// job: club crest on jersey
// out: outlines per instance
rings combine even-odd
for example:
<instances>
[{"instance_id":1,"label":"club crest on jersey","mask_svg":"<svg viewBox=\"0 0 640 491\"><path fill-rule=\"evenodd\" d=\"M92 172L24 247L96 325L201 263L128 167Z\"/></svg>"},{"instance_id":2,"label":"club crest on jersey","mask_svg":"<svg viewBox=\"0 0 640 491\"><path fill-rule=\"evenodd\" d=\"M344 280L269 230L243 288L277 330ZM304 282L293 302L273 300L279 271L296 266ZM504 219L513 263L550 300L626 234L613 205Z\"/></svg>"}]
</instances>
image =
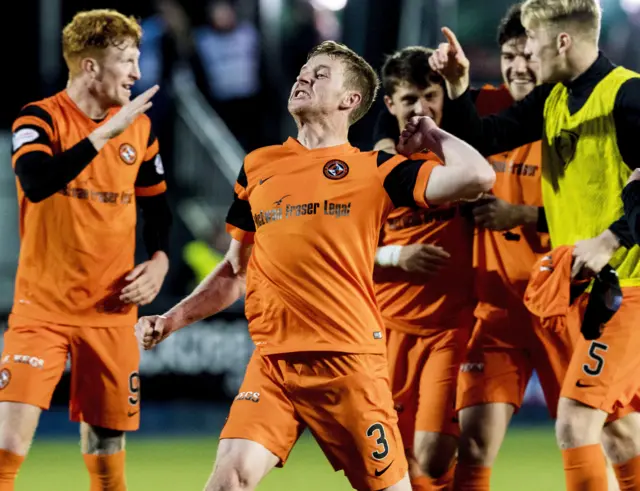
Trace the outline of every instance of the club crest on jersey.
<instances>
[{"instance_id":1,"label":"club crest on jersey","mask_svg":"<svg viewBox=\"0 0 640 491\"><path fill-rule=\"evenodd\" d=\"M568 165L574 157L576 151L579 135L573 132L565 130L561 130L561 133L555 138L554 145L556 153L562 162L564 166Z\"/></svg>"},{"instance_id":2,"label":"club crest on jersey","mask_svg":"<svg viewBox=\"0 0 640 491\"><path fill-rule=\"evenodd\" d=\"M8 385L11 379L11 372L6 368L0 371L0 390L6 388Z\"/></svg>"},{"instance_id":3,"label":"club crest on jersey","mask_svg":"<svg viewBox=\"0 0 640 491\"><path fill-rule=\"evenodd\" d=\"M349 172L349 167L346 162L339 160L329 160L324 166L323 170L323 174L329 179L334 180L338 180L346 177Z\"/></svg>"},{"instance_id":4,"label":"club crest on jersey","mask_svg":"<svg viewBox=\"0 0 640 491\"><path fill-rule=\"evenodd\" d=\"M135 149L131 144L125 143L120 146L119 151L120 156L124 163L128 165L132 165L136 162L137 154Z\"/></svg>"}]
</instances>

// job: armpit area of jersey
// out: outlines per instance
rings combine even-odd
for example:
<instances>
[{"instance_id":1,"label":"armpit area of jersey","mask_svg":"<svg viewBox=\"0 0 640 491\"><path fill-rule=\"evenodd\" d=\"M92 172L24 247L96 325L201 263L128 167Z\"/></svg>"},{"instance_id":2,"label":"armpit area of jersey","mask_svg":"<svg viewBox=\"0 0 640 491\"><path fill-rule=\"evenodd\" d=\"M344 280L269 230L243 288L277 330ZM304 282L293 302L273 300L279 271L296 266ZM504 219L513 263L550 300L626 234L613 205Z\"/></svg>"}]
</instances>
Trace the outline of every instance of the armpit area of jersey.
<instances>
[{"instance_id":1,"label":"armpit area of jersey","mask_svg":"<svg viewBox=\"0 0 640 491\"><path fill-rule=\"evenodd\" d=\"M25 153L18 158L15 164L15 172L26 197L33 202L39 202L51 196L62 189L81 173L95 157L98 153L89 139L85 138L66 151L52 156L42 151L34 151Z\"/></svg>"},{"instance_id":2,"label":"armpit area of jersey","mask_svg":"<svg viewBox=\"0 0 640 491\"><path fill-rule=\"evenodd\" d=\"M633 181L624 188L622 196L624 207L626 220L635 243L640 245L640 181Z\"/></svg>"},{"instance_id":3,"label":"armpit area of jersey","mask_svg":"<svg viewBox=\"0 0 640 491\"><path fill-rule=\"evenodd\" d=\"M154 196L138 197L137 201L142 213L143 219L143 238L148 255L152 256L155 252L160 251L168 252L169 248L170 229L172 222L172 215L165 193L162 193Z\"/></svg>"}]
</instances>

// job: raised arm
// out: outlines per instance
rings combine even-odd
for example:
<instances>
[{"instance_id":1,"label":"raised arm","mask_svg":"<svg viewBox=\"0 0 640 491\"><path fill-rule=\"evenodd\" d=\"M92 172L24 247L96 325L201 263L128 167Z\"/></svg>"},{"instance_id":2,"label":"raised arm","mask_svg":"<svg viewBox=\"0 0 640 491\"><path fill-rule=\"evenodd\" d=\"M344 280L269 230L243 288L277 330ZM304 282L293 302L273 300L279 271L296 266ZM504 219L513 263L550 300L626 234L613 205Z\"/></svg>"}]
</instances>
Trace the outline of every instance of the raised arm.
<instances>
[{"instance_id":1,"label":"raised arm","mask_svg":"<svg viewBox=\"0 0 640 491\"><path fill-rule=\"evenodd\" d=\"M495 182L496 173L479 152L470 145L438 127L430 117L414 117L409 123L401 135L398 150L405 155L410 155L426 148L432 151L445 165L435 165L431 170L424 193L426 202L430 205L435 205L462 200L470 200L478 198L481 194L490 190Z\"/></svg>"},{"instance_id":2,"label":"raised arm","mask_svg":"<svg viewBox=\"0 0 640 491\"><path fill-rule=\"evenodd\" d=\"M446 43L441 43L429 60L430 66L444 78L450 100L447 106L447 116L443 123L443 128L477 148L483 155L487 156L514 149L525 144L540 140L542 136L544 103L553 86L545 85L537 87L524 99L499 114L481 118L477 112L469 86L469 61L453 32L445 27L442 31L447 39Z\"/></svg>"}]
</instances>

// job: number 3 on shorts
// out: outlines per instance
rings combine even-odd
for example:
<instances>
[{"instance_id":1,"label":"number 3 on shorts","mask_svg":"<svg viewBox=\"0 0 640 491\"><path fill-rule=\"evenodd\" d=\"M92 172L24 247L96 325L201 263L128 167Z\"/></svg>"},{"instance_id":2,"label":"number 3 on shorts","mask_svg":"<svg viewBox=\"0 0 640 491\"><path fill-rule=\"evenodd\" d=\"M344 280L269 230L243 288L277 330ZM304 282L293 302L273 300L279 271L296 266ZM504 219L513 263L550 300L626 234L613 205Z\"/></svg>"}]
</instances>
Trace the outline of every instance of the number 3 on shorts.
<instances>
[{"instance_id":1,"label":"number 3 on shorts","mask_svg":"<svg viewBox=\"0 0 640 491\"><path fill-rule=\"evenodd\" d=\"M602 372L605 362L605 361L601 353L598 352L598 350L605 352L608 350L608 345L594 341L592 341L588 353L590 358L595 361L595 367L588 364L583 364L583 370L587 375L592 376L598 376Z\"/></svg>"},{"instance_id":2,"label":"number 3 on shorts","mask_svg":"<svg viewBox=\"0 0 640 491\"><path fill-rule=\"evenodd\" d=\"M382 460L388 455L389 451L389 447L383 425L380 423L374 423L367 429L366 433L367 437L376 437L376 444L380 447L372 453L373 458L377 460Z\"/></svg>"}]
</instances>

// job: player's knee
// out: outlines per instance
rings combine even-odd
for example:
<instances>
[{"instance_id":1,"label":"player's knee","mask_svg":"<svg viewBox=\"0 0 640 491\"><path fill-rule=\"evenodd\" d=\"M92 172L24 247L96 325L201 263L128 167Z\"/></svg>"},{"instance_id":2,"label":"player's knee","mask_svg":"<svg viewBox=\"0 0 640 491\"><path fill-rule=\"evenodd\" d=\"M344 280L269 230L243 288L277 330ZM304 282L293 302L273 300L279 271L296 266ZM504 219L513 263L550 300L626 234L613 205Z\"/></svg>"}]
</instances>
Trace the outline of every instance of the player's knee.
<instances>
[{"instance_id":1,"label":"player's knee","mask_svg":"<svg viewBox=\"0 0 640 491\"><path fill-rule=\"evenodd\" d=\"M27 454L33 438L39 419L41 411L38 407L20 403L6 402L0 402L0 449L6 450L12 453L23 456Z\"/></svg>"},{"instance_id":2,"label":"player's knee","mask_svg":"<svg viewBox=\"0 0 640 491\"><path fill-rule=\"evenodd\" d=\"M461 435L459 447L459 459L469 464L478 465L488 467L492 466L498 454L502 438L497 435L493 435L488 427L485 431L472 432Z\"/></svg>"},{"instance_id":3,"label":"player's knee","mask_svg":"<svg viewBox=\"0 0 640 491\"><path fill-rule=\"evenodd\" d=\"M640 414L636 413L632 413L620 419L605 425L602 437L602 443L606 453L613 463L617 464L625 462L640 454Z\"/></svg>"},{"instance_id":4,"label":"player's knee","mask_svg":"<svg viewBox=\"0 0 640 491\"><path fill-rule=\"evenodd\" d=\"M565 398L561 398L558 407L558 415L556 423L556 437L558 445L561 449L565 449L600 443L603 431L603 426L607 416L605 412L587 406L577 401Z\"/></svg>"},{"instance_id":5,"label":"player's knee","mask_svg":"<svg viewBox=\"0 0 640 491\"><path fill-rule=\"evenodd\" d=\"M441 477L447 473L456 455L458 446L458 441L455 437L438 433L426 432L418 432L416 435L414 453L421 470L425 474L434 479Z\"/></svg>"},{"instance_id":6,"label":"player's knee","mask_svg":"<svg viewBox=\"0 0 640 491\"><path fill-rule=\"evenodd\" d=\"M504 403L491 403L467 407L459 412L461 431L458 453L458 459L468 465L477 465L485 467L492 467L494 463L505 436L508 426L515 409L513 405Z\"/></svg>"},{"instance_id":7,"label":"player's knee","mask_svg":"<svg viewBox=\"0 0 640 491\"><path fill-rule=\"evenodd\" d=\"M82 422L80 427L81 435L81 443L82 453L86 454L101 455L112 455L125 449L125 436L124 432L90 425Z\"/></svg>"},{"instance_id":8,"label":"player's knee","mask_svg":"<svg viewBox=\"0 0 640 491\"><path fill-rule=\"evenodd\" d=\"M205 491L249 491L254 489L265 474L265 468L270 468L278 462L265 462L272 456L266 450L261 448L262 452L256 452L257 444L241 440L222 439L219 445L213 472L206 486Z\"/></svg>"},{"instance_id":9,"label":"player's knee","mask_svg":"<svg viewBox=\"0 0 640 491\"><path fill-rule=\"evenodd\" d=\"M257 484L257 480L252 474L250 466L246 463L229 461L218 463L204 491L246 491L254 489Z\"/></svg>"}]
</instances>

